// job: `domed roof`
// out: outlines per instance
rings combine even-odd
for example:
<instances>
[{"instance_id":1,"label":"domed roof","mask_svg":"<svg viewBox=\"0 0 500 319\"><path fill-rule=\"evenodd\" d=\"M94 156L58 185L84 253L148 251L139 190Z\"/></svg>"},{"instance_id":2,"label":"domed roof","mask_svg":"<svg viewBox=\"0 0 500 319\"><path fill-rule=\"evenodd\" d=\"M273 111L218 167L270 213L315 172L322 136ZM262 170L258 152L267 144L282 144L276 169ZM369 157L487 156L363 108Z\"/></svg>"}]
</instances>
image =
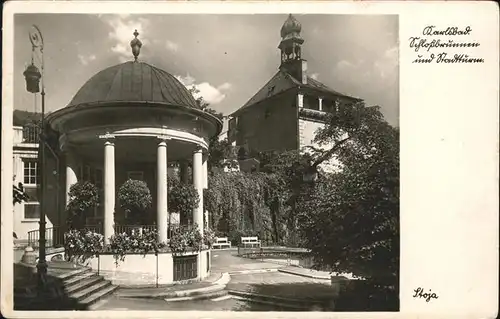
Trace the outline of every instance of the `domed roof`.
<instances>
[{"instance_id":1,"label":"domed roof","mask_svg":"<svg viewBox=\"0 0 500 319\"><path fill-rule=\"evenodd\" d=\"M127 62L107 68L99 72L89 79L79 90L69 104L68 107L73 106L98 103L101 104L117 102L146 102L167 104L197 108L197 104L193 96L183 84L173 76L165 71L143 62Z\"/></svg>"},{"instance_id":2,"label":"domed roof","mask_svg":"<svg viewBox=\"0 0 500 319\"><path fill-rule=\"evenodd\" d=\"M284 23L281 29L281 37L283 38L287 35L291 34L292 33L300 33L301 31L301 25L299 21L295 19L292 14L289 14L288 18L287 19Z\"/></svg>"}]
</instances>

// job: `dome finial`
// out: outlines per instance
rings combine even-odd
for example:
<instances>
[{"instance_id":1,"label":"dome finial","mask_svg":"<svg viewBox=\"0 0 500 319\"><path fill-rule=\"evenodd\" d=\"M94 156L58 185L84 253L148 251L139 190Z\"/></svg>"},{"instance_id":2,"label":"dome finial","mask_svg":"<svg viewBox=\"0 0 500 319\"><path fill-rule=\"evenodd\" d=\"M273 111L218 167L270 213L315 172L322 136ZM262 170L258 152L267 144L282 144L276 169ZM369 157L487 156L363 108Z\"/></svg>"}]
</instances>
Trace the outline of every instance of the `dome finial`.
<instances>
[{"instance_id":1,"label":"dome finial","mask_svg":"<svg viewBox=\"0 0 500 319\"><path fill-rule=\"evenodd\" d=\"M134 56L134 61L137 62L139 54L140 54L140 50L142 46L142 42L137 38L139 34L137 30L138 29L136 29L133 34L135 38L130 42L130 45L132 49L132 52Z\"/></svg>"},{"instance_id":2,"label":"dome finial","mask_svg":"<svg viewBox=\"0 0 500 319\"><path fill-rule=\"evenodd\" d=\"M283 25L280 33L282 38L286 37L288 35L295 34L299 35L301 31L301 25L294 16L290 13Z\"/></svg>"}]
</instances>

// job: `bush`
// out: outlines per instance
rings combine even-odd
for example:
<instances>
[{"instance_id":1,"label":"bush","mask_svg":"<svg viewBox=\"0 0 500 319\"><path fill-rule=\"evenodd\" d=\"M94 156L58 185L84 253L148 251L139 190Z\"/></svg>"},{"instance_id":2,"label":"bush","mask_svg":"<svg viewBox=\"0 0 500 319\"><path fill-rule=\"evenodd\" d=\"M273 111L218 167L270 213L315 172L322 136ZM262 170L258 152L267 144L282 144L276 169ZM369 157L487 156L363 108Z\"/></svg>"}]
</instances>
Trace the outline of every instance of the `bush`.
<instances>
[{"instance_id":1,"label":"bush","mask_svg":"<svg viewBox=\"0 0 500 319\"><path fill-rule=\"evenodd\" d=\"M152 197L149 189L146 182L142 181L129 179L121 186L118 192L118 198L121 208L128 214L132 217L135 223L140 223L144 216L148 208L151 207L152 201Z\"/></svg>"},{"instance_id":2,"label":"bush","mask_svg":"<svg viewBox=\"0 0 500 319\"><path fill-rule=\"evenodd\" d=\"M64 234L65 240L65 251L69 259L71 260L75 258L80 261L84 261L95 256L102 251L104 244L104 238L101 234L90 231L74 230L74 229Z\"/></svg>"},{"instance_id":3,"label":"bush","mask_svg":"<svg viewBox=\"0 0 500 319\"><path fill-rule=\"evenodd\" d=\"M87 214L89 210L97 206L99 202L99 192L97 187L93 184L87 181L82 181L74 184L70 187L69 196L70 200L66 208L68 215L68 221L70 228L81 229L85 225Z\"/></svg>"},{"instance_id":4,"label":"bush","mask_svg":"<svg viewBox=\"0 0 500 319\"><path fill-rule=\"evenodd\" d=\"M173 254L181 254L186 252L190 248L194 251L201 251L203 244L204 239L199 230L197 226L193 228L188 230L181 228L174 228L169 242L169 246Z\"/></svg>"},{"instance_id":5,"label":"bush","mask_svg":"<svg viewBox=\"0 0 500 319\"><path fill-rule=\"evenodd\" d=\"M204 228L203 240L204 244L211 248L213 244L214 244L217 238L216 234L215 233L212 229L208 228L206 228L205 230Z\"/></svg>"},{"instance_id":6,"label":"bush","mask_svg":"<svg viewBox=\"0 0 500 319\"><path fill-rule=\"evenodd\" d=\"M200 201L198 193L194 186L190 184L185 184L174 178L169 178L168 181L169 190L168 191L168 209L172 212L176 212L180 214L182 220L185 220L187 216L190 216L195 208L197 207Z\"/></svg>"},{"instance_id":7,"label":"bush","mask_svg":"<svg viewBox=\"0 0 500 319\"><path fill-rule=\"evenodd\" d=\"M118 263L118 260L124 261L126 253L141 253L145 255L150 252L158 253L161 249L165 247L165 243L158 243L157 238L157 230L149 230L145 229L141 234L136 234L130 235L126 233L121 233L113 235L110 239L110 245L104 249L105 251L113 253L115 259L115 263Z\"/></svg>"}]
</instances>

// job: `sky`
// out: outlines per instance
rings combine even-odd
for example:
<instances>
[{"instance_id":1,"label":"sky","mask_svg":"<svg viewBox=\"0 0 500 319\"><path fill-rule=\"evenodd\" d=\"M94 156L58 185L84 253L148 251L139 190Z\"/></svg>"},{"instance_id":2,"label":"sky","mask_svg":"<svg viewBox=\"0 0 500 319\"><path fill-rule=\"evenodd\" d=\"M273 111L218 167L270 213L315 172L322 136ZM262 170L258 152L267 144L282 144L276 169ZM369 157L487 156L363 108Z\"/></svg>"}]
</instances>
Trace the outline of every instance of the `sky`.
<instances>
[{"instance_id":1,"label":"sky","mask_svg":"<svg viewBox=\"0 0 500 319\"><path fill-rule=\"evenodd\" d=\"M277 71L280 63L280 53L277 47L280 41L280 29L288 15L282 14L215 15L211 14L104 15L84 14L16 14L14 24L14 109L40 111L40 99L25 91L23 71L30 62L32 53L29 32L33 23L39 27L44 37L44 73L46 93L46 111L53 111L65 107L83 84L93 75L103 69L124 62L134 60L129 43L136 28L143 44L139 60L156 66L172 74L187 86L195 85L203 97L214 109L227 115L244 105ZM394 15L366 15L294 14L302 25L301 35L305 40L301 54L307 61L309 75L339 92L364 99L367 105L379 105L387 121L395 126L399 126L399 69L398 46L398 17ZM41 60L40 55L35 54L35 63Z\"/></svg>"}]
</instances>

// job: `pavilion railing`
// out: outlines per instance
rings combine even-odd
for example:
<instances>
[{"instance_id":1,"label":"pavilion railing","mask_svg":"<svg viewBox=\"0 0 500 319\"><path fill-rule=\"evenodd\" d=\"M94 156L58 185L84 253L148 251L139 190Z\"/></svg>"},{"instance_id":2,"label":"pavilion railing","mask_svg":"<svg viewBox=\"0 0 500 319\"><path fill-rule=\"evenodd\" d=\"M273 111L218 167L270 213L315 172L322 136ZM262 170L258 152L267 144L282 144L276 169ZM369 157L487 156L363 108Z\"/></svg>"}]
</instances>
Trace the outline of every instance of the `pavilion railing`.
<instances>
[{"instance_id":1,"label":"pavilion railing","mask_svg":"<svg viewBox=\"0 0 500 319\"><path fill-rule=\"evenodd\" d=\"M54 226L46 229L46 242L45 247L62 247L64 244L64 230L60 227ZM137 235L147 230L156 230L156 225L115 225L114 227L115 233L125 233L128 235ZM40 236L39 229L28 231L28 244L32 247L39 247L39 242ZM168 238L171 238L175 231L180 230L182 233L190 230L194 227L191 225L170 225L168 231ZM103 234L103 229L102 225L85 225L82 230Z\"/></svg>"},{"instance_id":2,"label":"pavilion railing","mask_svg":"<svg viewBox=\"0 0 500 319\"><path fill-rule=\"evenodd\" d=\"M46 228L45 238L46 242L45 243L45 247L59 247L63 246L64 240L64 234L59 226L53 226L55 227ZM39 246L40 234L39 229L28 231L28 245L34 248L40 247Z\"/></svg>"}]
</instances>

